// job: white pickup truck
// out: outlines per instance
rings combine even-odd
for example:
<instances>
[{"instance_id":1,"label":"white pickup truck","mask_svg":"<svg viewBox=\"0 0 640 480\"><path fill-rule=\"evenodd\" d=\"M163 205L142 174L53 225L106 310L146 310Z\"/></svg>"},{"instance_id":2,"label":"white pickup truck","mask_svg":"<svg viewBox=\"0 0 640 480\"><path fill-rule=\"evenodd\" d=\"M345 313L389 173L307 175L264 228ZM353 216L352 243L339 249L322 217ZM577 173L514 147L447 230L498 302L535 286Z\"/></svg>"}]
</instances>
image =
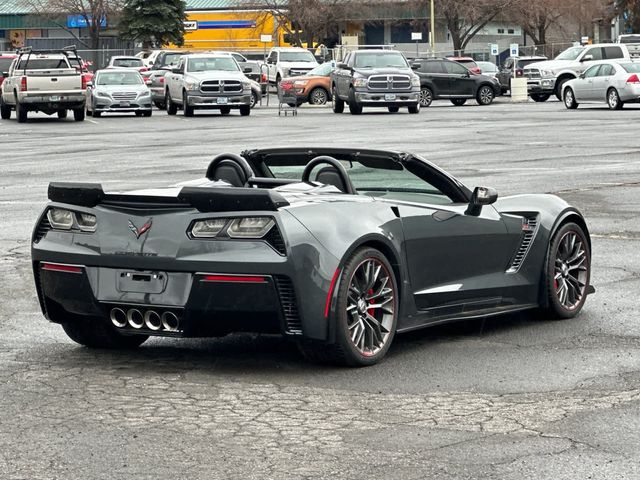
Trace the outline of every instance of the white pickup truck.
<instances>
[{"instance_id":1,"label":"white pickup truck","mask_svg":"<svg viewBox=\"0 0 640 480\"><path fill-rule=\"evenodd\" d=\"M18 56L12 63L8 72L3 72L5 79L1 86L0 105L1 118L6 120L11 117L11 111L16 110L18 123L23 123L27 121L28 111L39 111L49 115L56 113L60 119L67 118L67 110L72 110L76 121L83 121L85 117L85 101L86 77L81 73L82 68L75 52L75 47L62 50L37 51L27 47L20 50ZM77 66L71 62L78 62Z\"/></svg>"},{"instance_id":2,"label":"white pickup truck","mask_svg":"<svg viewBox=\"0 0 640 480\"><path fill-rule=\"evenodd\" d=\"M560 100L563 85L568 81L576 78L588 68L599 61L616 59L627 60L631 58L629 51L625 45L609 43L610 44L597 44L571 47L561 53L553 60L531 63L524 68L524 75L527 79L529 96L535 101L540 102L546 101L553 93Z\"/></svg>"},{"instance_id":3,"label":"white pickup truck","mask_svg":"<svg viewBox=\"0 0 640 480\"><path fill-rule=\"evenodd\" d=\"M316 59L312 53L304 48L294 47L276 47L271 50L267 58L266 63L268 67L268 79L270 83L278 85L282 78L303 75L319 65Z\"/></svg>"}]
</instances>

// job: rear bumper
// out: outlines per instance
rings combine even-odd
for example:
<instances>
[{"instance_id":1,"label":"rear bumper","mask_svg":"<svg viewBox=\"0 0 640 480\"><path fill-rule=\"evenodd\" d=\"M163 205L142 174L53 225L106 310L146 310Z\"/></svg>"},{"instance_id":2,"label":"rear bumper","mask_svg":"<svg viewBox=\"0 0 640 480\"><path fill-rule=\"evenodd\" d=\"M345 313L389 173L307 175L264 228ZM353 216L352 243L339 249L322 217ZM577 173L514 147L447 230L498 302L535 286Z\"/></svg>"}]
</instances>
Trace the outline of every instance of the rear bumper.
<instances>
[{"instance_id":1,"label":"rear bumper","mask_svg":"<svg viewBox=\"0 0 640 480\"><path fill-rule=\"evenodd\" d=\"M66 94L62 93L59 95L26 95L19 97L20 104L26 106L30 109L42 109L47 110L70 109L79 108L85 106L85 98L84 94Z\"/></svg>"}]
</instances>

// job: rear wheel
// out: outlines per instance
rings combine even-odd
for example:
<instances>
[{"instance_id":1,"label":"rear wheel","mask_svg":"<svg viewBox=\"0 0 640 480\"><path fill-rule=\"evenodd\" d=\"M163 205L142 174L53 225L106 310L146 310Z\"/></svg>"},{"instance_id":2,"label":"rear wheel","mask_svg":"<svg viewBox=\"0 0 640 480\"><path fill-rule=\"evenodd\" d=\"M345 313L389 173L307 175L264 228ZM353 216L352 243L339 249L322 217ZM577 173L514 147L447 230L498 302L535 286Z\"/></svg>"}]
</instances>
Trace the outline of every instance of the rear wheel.
<instances>
[{"instance_id":1,"label":"rear wheel","mask_svg":"<svg viewBox=\"0 0 640 480\"><path fill-rule=\"evenodd\" d=\"M327 361L349 366L368 366L379 362L387 352L394 337L397 323L398 301L398 287L391 265L382 253L376 249L365 247L356 251L346 263L342 271L336 297L335 312L336 343L331 345L321 344L301 344L302 351L310 359L316 361Z\"/></svg>"},{"instance_id":2,"label":"rear wheel","mask_svg":"<svg viewBox=\"0 0 640 480\"><path fill-rule=\"evenodd\" d=\"M532 100L533 100L536 102L543 102L547 101L550 97L550 95L548 94L531 94L530 96Z\"/></svg>"},{"instance_id":3,"label":"rear wheel","mask_svg":"<svg viewBox=\"0 0 640 480\"><path fill-rule=\"evenodd\" d=\"M167 110L167 114L172 116L177 114L178 107L177 106L171 99L171 97L168 90L167 91L165 97L166 108Z\"/></svg>"},{"instance_id":4,"label":"rear wheel","mask_svg":"<svg viewBox=\"0 0 640 480\"><path fill-rule=\"evenodd\" d=\"M78 108L73 110L74 120L78 122L86 120L85 119L85 108L84 106L80 108Z\"/></svg>"},{"instance_id":5,"label":"rear wheel","mask_svg":"<svg viewBox=\"0 0 640 480\"><path fill-rule=\"evenodd\" d=\"M564 92L564 104L567 109L577 109L578 105L576 101L574 93L572 89L573 88L567 87Z\"/></svg>"},{"instance_id":6,"label":"rear wheel","mask_svg":"<svg viewBox=\"0 0 640 480\"><path fill-rule=\"evenodd\" d=\"M67 110L58 110L57 113L57 117L60 119L66 119L67 117Z\"/></svg>"},{"instance_id":7,"label":"rear wheel","mask_svg":"<svg viewBox=\"0 0 640 480\"><path fill-rule=\"evenodd\" d=\"M250 105L241 105L239 109L240 111L241 116L249 116L251 112L251 108Z\"/></svg>"},{"instance_id":8,"label":"rear wheel","mask_svg":"<svg viewBox=\"0 0 640 480\"><path fill-rule=\"evenodd\" d=\"M495 97L495 92L490 86L484 85L478 91L476 96L476 100L478 104L483 106L490 105L493 101Z\"/></svg>"},{"instance_id":9,"label":"rear wheel","mask_svg":"<svg viewBox=\"0 0 640 480\"><path fill-rule=\"evenodd\" d=\"M546 268L546 279L547 305L545 312L549 318L571 318L577 315L583 307L590 279L590 265L591 257L589 245L586 235L582 228L575 223L566 223L554 235L550 244Z\"/></svg>"},{"instance_id":10,"label":"rear wheel","mask_svg":"<svg viewBox=\"0 0 640 480\"><path fill-rule=\"evenodd\" d=\"M624 104L620 99L618 91L614 88L611 88L607 93L607 103L610 109L615 110L619 110L623 108Z\"/></svg>"},{"instance_id":11,"label":"rear wheel","mask_svg":"<svg viewBox=\"0 0 640 480\"><path fill-rule=\"evenodd\" d=\"M420 92L420 105L423 107L429 107L431 104L433 100L433 93L431 89L427 87L423 87Z\"/></svg>"},{"instance_id":12,"label":"rear wheel","mask_svg":"<svg viewBox=\"0 0 640 480\"><path fill-rule=\"evenodd\" d=\"M461 106L465 104L467 100L468 99L461 99L457 98L459 99L451 99L451 103L456 106Z\"/></svg>"},{"instance_id":13,"label":"rear wheel","mask_svg":"<svg viewBox=\"0 0 640 480\"><path fill-rule=\"evenodd\" d=\"M344 111L344 101L337 96L337 93L335 85L332 88L333 108L333 112L336 113L343 113Z\"/></svg>"},{"instance_id":14,"label":"rear wheel","mask_svg":"<svg viewBox=\"0 0 640 480\"><path fill-rule=\"evenodd\" d=\"M74 342L90 348L115 349L128 349L135 348L142 344L149 337L144 335L123 335L118 332L102 318L89 318L85 320L76 320L61 324L65 332Z\"/></svg>"},{"instance_id":15,"label":"rear wheel","mask_svg":"<svg viewBox=\"0 0 640 480\"><path fill-rule=\"evenodd\" d=\"M4 120L9 120L11 117L11 107L8 105L4 103L1 93L0 94L0 118Z\"/></svg>"},{"instance_id":16,"label":"rear wheel","mask_svg":"<svg viewBox=\"0 0 640 480\"><path fill-rule=\"evenodd\" d=\"M359 104L357 102L355 96L355 92L353 88L350 88L349 95L349 102L348 104L350 113L353 115L359 115L363 112L363 107Z\"/></svg>"},{"instance_id":17,"label":"rear wheel","mask_svg":"<svg viewBox=\"0 0 640 480\"><path fill-rule=\"evenodd\" d=\"M188 97L186 93L187 92L183 92L183 113L185 117L193 117L195 112L195 111L194 107L188 105Z\"/></svg>"},{"instance_id":18,"label":"rear wheel","mask_svg":"<svg viewBox=\"0 0 640 480\"><path fill-rule=\"evenodd\" d=\"M388 111L391 113L398 113L399 111L399 107L395 106L390 106L392 107L388 107Z\"/></svg>"},{"instance_id":19,"label":"rear wheel","mask_svg":"<svg viewBox=\"0 0 640 480\"><path fill-rule=\"evenodd\" d=\"M28 114L28 109L24 106L17 102L16 106L16 110L18 123L25 123L27 122Z\"/></svg>"}]
</instances>

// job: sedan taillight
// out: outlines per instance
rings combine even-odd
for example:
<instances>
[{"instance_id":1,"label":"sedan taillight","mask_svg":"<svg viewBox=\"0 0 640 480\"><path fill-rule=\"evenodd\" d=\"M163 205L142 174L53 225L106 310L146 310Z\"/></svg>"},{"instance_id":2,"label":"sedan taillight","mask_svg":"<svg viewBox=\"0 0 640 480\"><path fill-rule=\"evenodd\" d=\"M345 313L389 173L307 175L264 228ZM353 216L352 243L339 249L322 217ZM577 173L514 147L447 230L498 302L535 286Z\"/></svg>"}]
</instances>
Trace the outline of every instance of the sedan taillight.
<instances>
[{"instance_id":1,"label":"sedan taillight","mask_svg":"<svg viewBox=\"0 0 640 480\"><path fill-rule=\"evenodd\" d=\"M626 83L635 84L640 84L640 79L637 74L633 74L628 78Z\"/></svg>"}]
</instances>

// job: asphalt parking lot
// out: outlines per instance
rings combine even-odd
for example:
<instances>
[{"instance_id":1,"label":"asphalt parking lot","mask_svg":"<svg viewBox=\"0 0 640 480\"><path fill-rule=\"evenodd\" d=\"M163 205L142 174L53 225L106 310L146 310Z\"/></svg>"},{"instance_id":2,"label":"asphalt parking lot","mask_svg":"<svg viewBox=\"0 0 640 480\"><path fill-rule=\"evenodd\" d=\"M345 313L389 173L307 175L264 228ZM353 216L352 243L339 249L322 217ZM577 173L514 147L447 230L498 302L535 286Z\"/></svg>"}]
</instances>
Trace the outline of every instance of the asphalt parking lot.
<instances>
[{"instance_id":1,"label":"asphalt parking lot","mask_svg":"<svg viewBox=\"0 0 640 480\"><path fill-rule=\"evenodd\" d=\"M0 239L0 478L17 479L211 479L386 478L421 479L640 479L640 325L640 106L612 112L603 105L568 111L560 102L514 105L501 97L494 105L454 107L442 101L416 115L368 111L360 117L333 114L329 108L302 107L297 117L279 118L275 107L255 109L250 117L197 114L196 118L170 117L156 110L152 118L109 116L81 123L33 114L27 124L1 120ZM469 185L494 186L502 196L524 192L557 193L583 211L593 236L592 282L597 289L578 318L545 323L528 314L437 327L397 337L385 361L373 367L358 370L320 366L304 362L293 345L278 337L247 335L201 340L152 339L135 352L90 351L69 341L59 326L47 323L39 311L30 270L29 238L50 181L96 181L113 190L165 185L202 176L213 154L255 147L326 144L413 151L427 157Z\"/></svg>"}]
</instances>

